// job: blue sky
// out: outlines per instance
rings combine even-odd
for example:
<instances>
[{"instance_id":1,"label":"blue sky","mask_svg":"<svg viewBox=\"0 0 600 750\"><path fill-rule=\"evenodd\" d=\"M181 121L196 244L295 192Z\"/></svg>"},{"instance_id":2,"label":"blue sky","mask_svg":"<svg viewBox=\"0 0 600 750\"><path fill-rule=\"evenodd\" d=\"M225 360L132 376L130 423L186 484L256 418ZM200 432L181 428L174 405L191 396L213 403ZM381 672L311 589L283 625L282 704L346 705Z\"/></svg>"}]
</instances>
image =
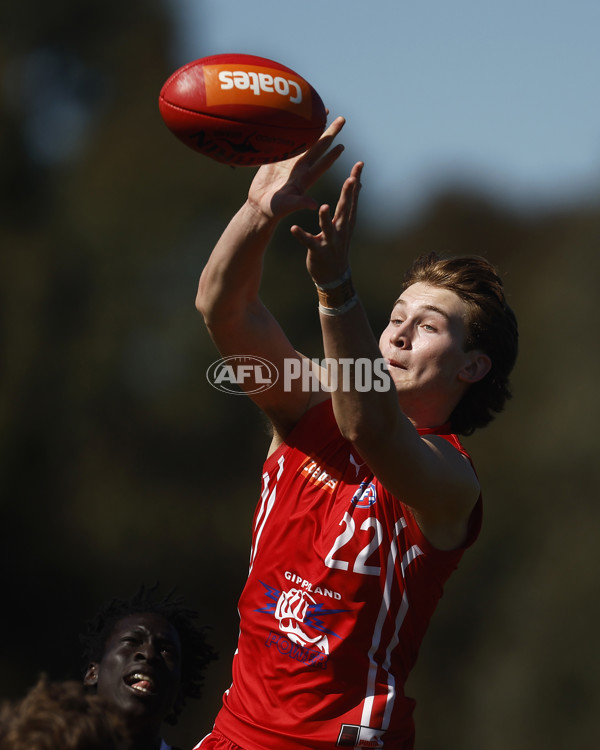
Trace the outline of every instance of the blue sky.
<instances>
[{"instance_id":1,"label":"blue sky","mask_svg":"<svg viewBox=\"0 0 600 750\"><path fill-rule=\"evenodd\" d=\"M422 0L417 3L400 0L304 0L295 3L272 0L169 0L179 19L180 35L173 53L173 67L196 58L227 52L242 52L274 59L291 67L314 85L333 115L342 114L348 119L342 139L347 149L341 165L345 172L356 159L365 160L361 199L364 209L377 220L394 219L417 208L437 186L459 179L518 205L540 206L600 193L600 0L507 0L491 3L481 0Z\"/></svg>"}]
</instances>

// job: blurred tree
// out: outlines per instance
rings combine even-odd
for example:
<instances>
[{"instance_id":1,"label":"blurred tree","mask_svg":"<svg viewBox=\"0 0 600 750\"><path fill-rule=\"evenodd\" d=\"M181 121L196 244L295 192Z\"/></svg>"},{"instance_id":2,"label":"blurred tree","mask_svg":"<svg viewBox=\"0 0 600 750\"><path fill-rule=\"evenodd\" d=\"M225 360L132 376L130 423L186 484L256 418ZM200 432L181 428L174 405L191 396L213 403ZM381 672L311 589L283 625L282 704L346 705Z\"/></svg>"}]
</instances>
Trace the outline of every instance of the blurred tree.
<instances>
[{"instance_id":1,"label":"blurred tree","mask_svg":"<svg viewBox=\"0 0 600 750\"><path fill-rule=\"evenodd\" d=\"M27 0L1 8L2 123L0 132L2 273L0 280L0 322L2 359L0 406L3 590L3 642L17 644L0 669L0 689L5 696L21 694L42 668L58 677L78 671L78 628L103 597L126 593L142 580L187 586L212 623L223 601L231 639L236 634L235 593L243 579L247 522L225 535L227 514L221 495L233 496L249 515L252 509L236 483L236 472L215 470L207 481L207 467L219 466L226 446L209 438L218 415L218 404L197 379L206 367L203 348L209 345L193 307L196 280L205 254L231 209L230 189L247 178L192 155L172 138L158 117L157 95L169 72L170 19L161 2L64 2L52 5ZM200 574L214 565L220 580ZM217 552L205 539L222 537Z\"/></svg>"}]
</instances>

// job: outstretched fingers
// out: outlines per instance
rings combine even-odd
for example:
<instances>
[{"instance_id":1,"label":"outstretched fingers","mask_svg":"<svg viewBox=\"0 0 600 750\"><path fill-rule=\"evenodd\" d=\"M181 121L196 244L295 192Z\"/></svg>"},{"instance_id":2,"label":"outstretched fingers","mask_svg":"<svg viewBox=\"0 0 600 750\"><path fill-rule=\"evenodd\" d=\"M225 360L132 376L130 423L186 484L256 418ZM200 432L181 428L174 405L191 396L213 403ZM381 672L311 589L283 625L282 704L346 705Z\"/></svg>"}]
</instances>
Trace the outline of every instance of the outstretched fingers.
<instances>
[{"instance_id":1,"label":"outstretched fingers","mask_svg":"<svg viewBox=\"0 0 600 750\"><path fill-rule=\"evenodd\" d=\"M362 161L354 165L351 175L351 177L354 181L351 197L350 212L348 222L350 227L353 228L356 221L359 197L362 186L361 179L362 172L364 165Z\"/></svg>"},{"instance_id":2,"label":"outstretched fingers","mask_svg":"<svg viewBox=\"0 0 600 750\"><path fill-rule=\"evenodd\" d=\"M313 160L316 160L323 156L329 149L337 136L341 131L345 124L345 118L339 116L333 120L333 121L325 130L314 145L307 152Z\"/></svg>"},{"instance_id":3,"label":"outstretched fingers","mask_svg":"<svg viewBox=\"0 0 600 750\"><path fill-rule=\"evenodd\" d=\"M290 226L290 233L307 249L316 251L320 245L320 235L314 235L306 231L297 225Z\"/></svg>"},{"instance_id":4,"label":"outstretched fingers","mask_svg":"<svg viewBox=\"0 0 600 750\"><path fill-rule=\"evenodd\" d=\"M332 147L332 143L344 126L346 120L342 117L337 117L329 126L320 137L316 143L297 159L292 170L292 176L296 177L295 173L299 173L305 188L310 186L329 170L343 152L344 144L338 144Z\"/></svg>"},{"instance_id":5,"label":"outstretched fingers","mask_svg":"<svg viewBox=\"0 0 600 750\"><path fill-rule=\"evenodd\" d=\"M337 117L314 145L302 154L291 159L262 166L258 171L251 185L248 198L256 206L268 216L280 219L294 211L304 209L314 210L318 208L316 201L308 194L308 190L327 172L345 149L342 144L332 146L333 141L345 124L344 117Z\"/></svg>"},{"instance_id":6,"label":"outstretched fingers","mask_svg":"<svg viewBox=\"0 0 600 750\"><path fill-rule=\"evenodd\" d=\"M335 227L331 215L331 210L329 205L325 204L319 208L319 225L323 239L327 245L331 246L334 240Z\"/></svg>"},{"instance_id":7,"label":"outstretched fingers","mask_svg":"<svg viewBox=\"0 0 600 750\"><path fill-rule=\"evenodd\" d=\"M357 162L352 169L350 176L344 182L336 208L335 214L333 220L333 224L340 229L345 226L352 230L356 220L359 193L361 188L360 178L364 164L361 162Z\"/></svg>"}]
</instances>

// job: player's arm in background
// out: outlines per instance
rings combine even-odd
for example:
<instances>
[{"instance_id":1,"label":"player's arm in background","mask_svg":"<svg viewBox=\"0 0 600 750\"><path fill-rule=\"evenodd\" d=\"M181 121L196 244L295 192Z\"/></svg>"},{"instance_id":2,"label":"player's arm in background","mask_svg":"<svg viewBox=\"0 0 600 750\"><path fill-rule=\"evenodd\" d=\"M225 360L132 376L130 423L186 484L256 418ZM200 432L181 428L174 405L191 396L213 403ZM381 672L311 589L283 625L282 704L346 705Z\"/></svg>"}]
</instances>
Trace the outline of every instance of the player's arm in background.
<instances>
[{"instance_id":1,"label":"player's arm in background","mask_svg":"<svg viewBox=\"0 0 600 750\"><path fill-rule=\"evenodd\" d=\"M202 314L208 330L222 356L247 355L263 357L276 366L281 374L285 358L301 359L276 320L262 302L259 295L265 251L280 220L295 211L302 209L317 209L317 203L305 192L336 162L344 147L331 145L344 124L343 118L336 118L313 147L297 158L264 166L258 170L249 190L248 199L228 225L212 252L200 278L195 306ZM275 440L280 439L323 394L303 391L300 379L293 380L291 390L284 390L284 380L280 377L275 385L250 396L271 420L275 430ZM249 377L243 385L250 391L255 387Z\"/></svg>"},{"instance_id":2,"label":"player's arm in background","mask_svg":"<svg viewBox=\"0 0 600 750\"><path fill-rule=\"evenodd\" d=\"M388 490L412 508L426 536L438 547L449 549L459 546L465 539L470 515L479 495L479 482L467 459L444 439L434 436L420 436L411 422L401 411L395 386L391 382L389 390L358 390L354 387L337 388L331 395L335 416L341 432L355 447L377 477ZM315 283L325 285L343 277L349 266L349 248L356 215L363 163L356 163L343 186L333 218L328 206L321 206L319 213L320 234L311 235L297 226L292 226L292 232L307 249L307 268ZM368 358L373 362L383 356L360 301L339 315L320 314L325 356L333 360ZM351 386L356 384L351 376L349 380Z\"/></svg>"}]
</instances>

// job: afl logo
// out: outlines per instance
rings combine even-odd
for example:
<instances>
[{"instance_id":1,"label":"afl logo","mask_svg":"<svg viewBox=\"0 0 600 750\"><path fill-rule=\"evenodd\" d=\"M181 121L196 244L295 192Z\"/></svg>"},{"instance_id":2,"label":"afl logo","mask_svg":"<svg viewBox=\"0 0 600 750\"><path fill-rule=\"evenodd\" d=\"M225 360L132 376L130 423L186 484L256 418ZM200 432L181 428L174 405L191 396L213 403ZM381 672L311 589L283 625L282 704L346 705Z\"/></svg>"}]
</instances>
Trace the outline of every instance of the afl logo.
<instances>
[{"instance_id":1,"label":"afl logo","mask_svg":"<svg viewBox=\"0 0 600 750\"><path fill-rule=\"evenodd\" d=\"M377 493L373 483L372 482L364 489L364 483L359 487L352 500L352 504L357 508L365 509L374 505L377 500Z\"/></svg>"},{"instance_id":2,"label":"afl logo","mask_svg":"<svg viewBox=\"0 0 600 750\"><path fill-rule=\"evenodd\" d=\"M208 382L215 388L225 393L237 395L258 393L269 389L277 382L279 375L278 371L274 364L263 358L250 355L233 355L218 360L210 365L206 374Z\"/></svg>"}]
</instances>

